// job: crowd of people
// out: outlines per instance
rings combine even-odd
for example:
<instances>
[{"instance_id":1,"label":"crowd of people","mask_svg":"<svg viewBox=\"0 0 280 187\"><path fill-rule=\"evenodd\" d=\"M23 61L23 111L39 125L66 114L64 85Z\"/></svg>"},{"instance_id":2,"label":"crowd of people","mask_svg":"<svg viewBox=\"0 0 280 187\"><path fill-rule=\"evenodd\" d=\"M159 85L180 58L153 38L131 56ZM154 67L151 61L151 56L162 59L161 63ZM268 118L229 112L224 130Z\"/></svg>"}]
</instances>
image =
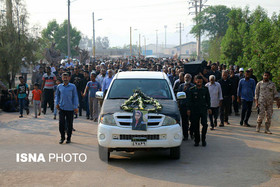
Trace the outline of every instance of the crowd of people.
<instances>
[{"instance_id":1,"label":"crowd of people","mask_svg":"<svg viewBox=\"0 0 280 187\"><path fill-rule=\"evenodd\" d=\"M177 81L180 85L178 91L183 91L186 93L187 97L184 102L179 100L179 106L182 119L184 137L184 141L188 139L188 132L195 141L195 146L198 146L200 141L200 132L199 127L201 122L202 126L201 136L202 146L206 146L206 135L208 126L207 119L209 116L211 130L214 130L218 125L218 117L220 113L220 120L219 127L223 127L226 125L230 125L229 121L229 117L234 109L236 117L240 115L240 126L251 127L249 123L249 119L251 115L254 100L258 111L258 116L256 128L256 132L260 132L263 119L266 117L265 124L265 133L272 134L270 130L271 121L273 110L273 102L276 100L278 108L280 107L279 95L276 88L276 85L270 80L271 76L270 72L264 72L262 80L258 82L251 68L244 72L244 69L236 67L235 70L232 65L227 69L225 65L222 65L221 71L217 69L218 64L214 63L205 67L203 71L194 77L194 81L195 85L192 85L192 76L189 74L179 73L178 79L174 83L173 87L175 94L177 90ZM239 113L239 108L241 108L241 116ZM188 124L190 120L191 125ZM174 78L171 75L170 78Z\"/></svg>"},{"instance_id":2,"label":"crowd of people","mask_svg":"<svg viewBox=\"0 0 280 187\"><path fill-rule=\"evenodd\" d=\"M83 110L87 119L97 121L98 115L98 108L102 106L102 100L97 100L95 96L96 92L100 90L106 94L108 88L115 74L121 71L129 71L140 68L150 71L160 71L166 73L173 87L174 93L185 92L187 99L178 100L178 104L182 120L182 125L185 141L190 137L195 140L195 146L198 146L200 141L200 123L203 125L201 139L202 145L206 147L206 135L208 127L208 117L209 119L210 129L214 130L217 126L222 127L229 124L229 116L233 114L240 117L240 125L250 127L249 121L252 110L253 100L258 108L258 117L256 131L260 132L261 124L266 114L265 129L265 133L271 134L270 128L271 122L273 101L276 100L279 108L280 102L275 84L271 81L270 72L264 72L262 80L258 82L251 68L244 71L243 67L233 66L227 66L223 64L209 62L201 71L194 75L184 72L184 65L189 60L165 59L160 59L143 59L139 60L117 59L107 59L97 60L97 62L86 65L75 64L70 59L65 63L50 64L49 66L41 62L34 68L35 73L32 78L33 85L32 98L35 114L35 118L42 113L46 115L49 107L56 120L57 110L60 110L59 116L61 137L61 144L65 139L64 131L65 123L68 124L68 128L72 134L73 123L73 119L83 115ZM19 102L20 113L20 117L23 117L23 108L29 114L28 104L29 88L22 76L20 76L20 83L17 87L17 98ZM71 134L68 135L67 143L71 143ZM72 107L68 106L67 100L74 103ZM67 88L74 92L67 92ZM71 111L70 115L67 111ZM241 108L241 115L239 112Z\"/></svg>"}]
</instances>

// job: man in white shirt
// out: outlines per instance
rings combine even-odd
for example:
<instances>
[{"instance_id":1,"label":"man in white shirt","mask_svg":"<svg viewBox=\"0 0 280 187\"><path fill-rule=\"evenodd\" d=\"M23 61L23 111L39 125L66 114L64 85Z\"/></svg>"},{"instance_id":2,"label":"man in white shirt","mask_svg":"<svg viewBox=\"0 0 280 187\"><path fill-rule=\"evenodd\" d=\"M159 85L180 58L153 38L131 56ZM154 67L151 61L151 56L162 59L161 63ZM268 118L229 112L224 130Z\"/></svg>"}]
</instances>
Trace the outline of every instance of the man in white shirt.
<instances>
[{"instance_id":1,"label":"man in white shirt","mask_svg":"<svg viewBox=\"0 0 280 187\"><path fill-rule=\"evenodd\" d=\"M220 84L217 82L215 82L215 77L214 75L210 75L209 80L211 82L209 82L204 86L208 87L209 93L210 93L211 105L210 109L212 110L212 114L209 114L209 118L210 120L211 126L210 130L214 130L214 126L215 128L217 125L217 120L219 112L219 107L221 106L223 98L222 95L222 90ZM213 120L213 116L214 118L214 123Z\"/></svg>"}]
</instances>

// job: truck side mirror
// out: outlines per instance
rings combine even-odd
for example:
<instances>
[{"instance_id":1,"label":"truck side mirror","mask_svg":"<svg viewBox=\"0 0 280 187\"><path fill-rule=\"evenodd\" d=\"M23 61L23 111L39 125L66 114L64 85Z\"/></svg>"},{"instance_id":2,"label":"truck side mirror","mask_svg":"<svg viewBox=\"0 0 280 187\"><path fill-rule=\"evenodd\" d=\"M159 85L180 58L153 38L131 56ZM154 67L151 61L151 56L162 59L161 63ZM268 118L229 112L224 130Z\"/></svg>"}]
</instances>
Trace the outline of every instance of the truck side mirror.
<instances>
[{"instance_id":1,"label":"truck side mirror","mask_svg":"<svg viewBox=\"0 0 280 187\"><path fill-rule=\"evenodd\" d=\"M97 91L96 93L96 97L97 99L101 99L101 101L104 97L104 95L103 91Z\"/></svg>"},{"instance_id":2,"label":"truck side mirror","mask_svg":"<svg viewBox=\"0 0 280 187\"><path fill-rule=\"evenodd\" d=\"M184 92L177 92L177 97L178 101L180 99L186 99L186 93Z\"/></svg>"}]
</instances>

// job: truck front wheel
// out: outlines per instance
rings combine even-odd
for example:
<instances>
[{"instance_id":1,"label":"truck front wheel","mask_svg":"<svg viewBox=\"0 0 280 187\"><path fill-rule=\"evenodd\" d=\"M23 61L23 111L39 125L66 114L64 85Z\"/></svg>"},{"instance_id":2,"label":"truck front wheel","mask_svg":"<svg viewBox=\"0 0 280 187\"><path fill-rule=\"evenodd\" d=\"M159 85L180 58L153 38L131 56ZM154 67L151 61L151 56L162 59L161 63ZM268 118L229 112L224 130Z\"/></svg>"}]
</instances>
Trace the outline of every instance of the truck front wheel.
<instances>
[{"instance_id":1,"label":"truck front wheel","mask_svg":"<svg viewBox=\"0 0 280 187\"><path fill-rule=\"evenodd\" d=\"M170 158L173 159L180 159L180 146L176 147L170 148Z\"/></svg>"},{"instance_id":2,"label":"truck front wheel","mask_svg":"<svg viewBox=\"0 0 280 187\"><path fill-rule=\"evenodd\" d=\"M110 153L108 149L108 148L98 145L99 149L99 156L100 160L105 161L103 162L107 162L108 161L110 157Z\"/></svg>"}]
</instances>

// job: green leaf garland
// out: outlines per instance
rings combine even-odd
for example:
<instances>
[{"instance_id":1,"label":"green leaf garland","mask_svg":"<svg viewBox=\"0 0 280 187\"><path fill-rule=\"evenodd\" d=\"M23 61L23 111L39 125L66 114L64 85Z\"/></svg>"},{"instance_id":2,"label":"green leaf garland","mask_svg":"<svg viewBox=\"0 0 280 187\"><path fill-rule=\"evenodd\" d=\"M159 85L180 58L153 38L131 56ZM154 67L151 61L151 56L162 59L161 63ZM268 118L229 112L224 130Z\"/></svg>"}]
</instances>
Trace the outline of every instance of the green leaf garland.
<instances>
[{"instance_id":1,"label":"green leaf garland","mask_svg":"<svg viewBox=\"0 0 280 187\"><path fill-rule=\"evenodd\" d=\"M131 112L136 109L137 110L146 110L149 112L156 112L161 110L162 109L162 105L155 99L144 94L141 90L137 89L138 90L134 90L134 94L127 100L121 105L121 109L125 111L129 111ZM154 106L154 108L149 109L145 109L147 103Z\"/></svg>"}]
</instances>

